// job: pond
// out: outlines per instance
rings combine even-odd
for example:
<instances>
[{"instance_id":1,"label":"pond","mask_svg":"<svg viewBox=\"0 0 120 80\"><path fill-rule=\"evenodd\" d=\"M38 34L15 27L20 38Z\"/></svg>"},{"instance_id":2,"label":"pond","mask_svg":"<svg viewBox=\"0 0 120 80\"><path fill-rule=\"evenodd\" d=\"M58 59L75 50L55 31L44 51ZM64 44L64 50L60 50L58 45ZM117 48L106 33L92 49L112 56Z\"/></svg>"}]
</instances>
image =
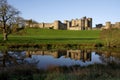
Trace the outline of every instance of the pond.
<instances>
[{"instance_id":1,"label":"pond","mask_svg":"<svg viewBox=\"0 0 120 80\"><path fill-rule=\"evenodd\" d=\"M91 50L54 50L56 51L50 50L35 50L29 51L31 50L25 51L9 51L5 50L7 51L0 51L0 67L6 67L13 66L21 64L25 64L34 65L39 68L42 69L46 69L53 66L69 66L67 67L75 65L86 66L94 64L103 64L105 65L109 63L113 62L117 64L120 64L120 52L101 51Z\"/></svg>"}]
</instances>

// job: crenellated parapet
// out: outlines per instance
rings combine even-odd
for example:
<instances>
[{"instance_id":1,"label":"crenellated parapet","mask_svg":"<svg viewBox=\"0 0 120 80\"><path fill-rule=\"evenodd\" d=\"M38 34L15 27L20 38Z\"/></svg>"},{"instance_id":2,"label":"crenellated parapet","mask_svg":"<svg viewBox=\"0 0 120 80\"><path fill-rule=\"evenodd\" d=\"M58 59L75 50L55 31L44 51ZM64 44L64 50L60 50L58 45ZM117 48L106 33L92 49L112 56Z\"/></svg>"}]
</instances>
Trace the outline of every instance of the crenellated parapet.
<instances>
[{"instance_id":1,"label":"crenellated parapet","mask_svg":"<svg viewBox=\"0 0 120 80\"><path fill-rule=\"evenodd\" d=\"M61 21L57 20L56 20L52 23L41 23L33 24L40 28L46 28L50 29L63 30L87 30L92 29L92 18L82 17L84 18L78 19L72 19L70 22L69 20L65 20L63 24ZM36 26L31 26L34 27Z\"/></svg>"},{"instance_id":2,"label":"crenellated parapet","mask_svg":"<svg viewBox=\"0 0 120 80\"><path fill-rule=\"evenodd\" d=\"M97 24L96 27L98 29L107 29L116 28L120 29L120 22L115 22L117 23L113 24L109 21L104 24L106 25L101 24Z\"/></svg>"},{"instance_id":3,"label":"crenellated parapet","mask_svg":"<svg viewBox=\"0 0 120 80\"><path fill-rule=\"evenodd\" d=\"M72 19L71 21L67 21L67 25L69 30L87 30L92 29L92 18L88 18L84 17L80 19Z\"/></svg>"}]
</instances>

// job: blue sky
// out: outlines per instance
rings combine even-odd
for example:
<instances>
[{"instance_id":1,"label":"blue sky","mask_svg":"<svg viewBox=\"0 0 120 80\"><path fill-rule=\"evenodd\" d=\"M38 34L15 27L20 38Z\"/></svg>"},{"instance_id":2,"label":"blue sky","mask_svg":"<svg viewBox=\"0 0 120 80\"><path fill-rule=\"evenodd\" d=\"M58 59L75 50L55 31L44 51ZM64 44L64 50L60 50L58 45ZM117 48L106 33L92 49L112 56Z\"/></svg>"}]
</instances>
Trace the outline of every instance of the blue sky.
<instances>
[{"instance_id":1,"label":"blue sky","mask_svg":"<svg viewBox=\"0 0 120 80\"><path fill-rule=\"evenodd\" d=\"M13 5L16 8L20 11L21 11L21 16L26 19L32 19L37 21L38 22L53 22L55 20L61 20L61 21L74 19L79 18L77 19L84 17L84 16L93 18L93 26L95 26L95 24L99 24L100 23L105 24L106 21L111 21L112 23L119 22L120 22L120 0L8 0L9 4Z\"/></svg>"}]
</instances>

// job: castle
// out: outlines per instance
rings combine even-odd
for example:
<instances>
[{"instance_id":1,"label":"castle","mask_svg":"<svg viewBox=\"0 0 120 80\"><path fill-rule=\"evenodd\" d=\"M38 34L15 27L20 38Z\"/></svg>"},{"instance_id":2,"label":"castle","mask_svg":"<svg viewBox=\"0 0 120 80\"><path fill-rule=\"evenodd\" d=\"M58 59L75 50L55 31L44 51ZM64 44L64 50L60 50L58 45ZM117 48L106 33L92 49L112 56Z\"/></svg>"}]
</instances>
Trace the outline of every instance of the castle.
<instances>
[{"instance_id":1,"label":"castle","mask_svg":"<svg viewBox=\"0 0 120 80\"><path fill-rule=\"evenodd\" d=\"M117 23L113 24L109 21L110 22L106 22L105 25L101 24L96 24L96 28L99 29L105 29L116 28L120 29L120 22L115 22Z\"/></svg>"},{"instance_id":2,"label":"castle","mask_svg":"<svg viewBox=\"0 0 120 80\"><path fill-rule=\"evenodd\" d=\"M78 19L72 19L71 21L65 20L63 24L61 21L57 20L52 23L36 23L31 25L30 27L34 27L45 28L50 29L63 30L88 30L92 29L92 18L82 17L84 18ZM26 22L26 27L28 25Z\"/></svg>"},{"instance_id":3,"label":"castle","mask_svg":"<svg viewBox=\"0 0 120 80\"><path fill-rule=\"evenodd\" d=\"M72 19L71 21L67 20L64 20L63 24L61 21L57 20L52 23L38 23L31 20L27 21L25 24L25 26L33 27L44 28L48 29L63 30L89 30L94 29L92 30L97 29L101 30L105 29L116 28L120 29L120 22L116 22L115 24L112 24L110 21L105 23L105 25L101 24L96 24L96 27L94 28L92 28L92 18L82 17L84 18L78 19ZM31 23L33 24L30 24Z\"/></svg>"}]
</instances>

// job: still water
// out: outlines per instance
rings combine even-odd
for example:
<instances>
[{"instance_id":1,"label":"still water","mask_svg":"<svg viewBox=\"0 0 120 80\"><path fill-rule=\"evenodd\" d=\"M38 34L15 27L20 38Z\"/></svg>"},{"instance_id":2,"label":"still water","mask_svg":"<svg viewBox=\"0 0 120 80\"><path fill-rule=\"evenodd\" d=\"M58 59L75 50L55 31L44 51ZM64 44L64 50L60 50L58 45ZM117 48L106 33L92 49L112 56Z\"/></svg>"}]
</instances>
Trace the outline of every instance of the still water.
<instances>
[{"instance_id":1,"label":"still water","mask_svg":"<svg viewBox=\"0 0 120 80\"><path fill-rule=\"evenodd\" d=\"M111 62L113 62L117 64L120 64L120 53L118 52L101 51L84 50L65 50L49 51L38 50L36 51L0 51L0 67L4 67L13 66L21 64L25 64L34 65L41 69L46 69L51 66L69 66L76 65L85 66L93 64L105 64L105 65Z\"/></svg>"}]
</instances>

